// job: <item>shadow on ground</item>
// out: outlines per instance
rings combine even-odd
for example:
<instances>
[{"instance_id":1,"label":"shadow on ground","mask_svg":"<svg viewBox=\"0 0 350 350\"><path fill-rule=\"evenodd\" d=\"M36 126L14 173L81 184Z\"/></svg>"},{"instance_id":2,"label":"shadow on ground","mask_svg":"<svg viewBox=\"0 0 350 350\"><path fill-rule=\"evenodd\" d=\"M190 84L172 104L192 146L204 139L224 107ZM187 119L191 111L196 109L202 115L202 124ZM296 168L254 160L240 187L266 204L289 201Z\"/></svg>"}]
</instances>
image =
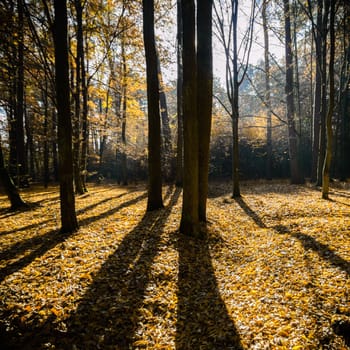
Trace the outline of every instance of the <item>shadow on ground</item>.
<instances>
[{"instance_id":1,"label":"shadow on ground","mask_svg":"<svg viewBox=\"0 0 350 350\"><path fill-rule=\"evenodd\" d=\"M191 349L216 350L227 349L243 349L237 330L232 320L220 295L210 256L208 240L198 240L190 238L180 234L178 240L177 244L179 255L178 296L177 328L176 343L176 349L180 350Z\"/></svg>"}]
</instances>

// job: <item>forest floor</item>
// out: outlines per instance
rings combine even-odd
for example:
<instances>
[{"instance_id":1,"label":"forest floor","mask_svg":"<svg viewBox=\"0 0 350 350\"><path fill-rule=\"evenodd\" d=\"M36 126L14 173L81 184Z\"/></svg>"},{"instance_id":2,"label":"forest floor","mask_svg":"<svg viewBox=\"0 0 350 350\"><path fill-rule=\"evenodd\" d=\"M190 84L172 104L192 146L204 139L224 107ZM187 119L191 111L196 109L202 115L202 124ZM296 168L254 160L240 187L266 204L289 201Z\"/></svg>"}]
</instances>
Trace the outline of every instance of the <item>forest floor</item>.
<instances>
[{"instance_id":1,"label":"forest floor","mask_svg":"<svg viewBox=\"0 0 350 350\"><path fill-rule=\"evenodd\" d=\"M112 184L90 185L88 194L75 198L80 228L79 232L69 235L60 233L58 187L33 187L22 192L23 199L35 205L28 211L11 213L5 196L0 195L0 339L1 349L199 349L203 350L224 349L350 349L350 184L333 184L329 200L322 200L320 192L313 187L290 185L286 182L243 182L241 199L231 199L229 184L212 184L208 204L207 239L190 239L178 232L181 210L181 192L173 187L164 187L165 209L145 214L147 195L144 185L121 187Z\"/></svg>"}]
</instances>

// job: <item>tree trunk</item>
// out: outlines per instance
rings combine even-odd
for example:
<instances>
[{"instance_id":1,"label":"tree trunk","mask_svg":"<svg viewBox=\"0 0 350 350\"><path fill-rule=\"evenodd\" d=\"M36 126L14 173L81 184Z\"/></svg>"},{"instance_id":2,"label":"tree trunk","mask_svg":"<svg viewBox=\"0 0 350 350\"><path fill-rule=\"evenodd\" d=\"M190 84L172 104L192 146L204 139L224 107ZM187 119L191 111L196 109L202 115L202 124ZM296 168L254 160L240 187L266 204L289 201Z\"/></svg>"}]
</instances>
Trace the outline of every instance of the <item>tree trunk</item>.
<instances>
[{"instance_id":1,"label":"tree trunk","mask_svg":"<svg viewBox=\"0 0 350 350\"><path fill-rule=\"evenodd\" d=\"M330 24L329 28L330 38L330 44L329 67L329 107L326 119L326 128L327 144L326 151L323 168L322 181L322 199L329 199L329 192L330 170L331 161L332 153L332 143L333 137L332 124L332 120L334 108L334 98L335 94L334 77L335 46L335 0L330 2Z\"/></svg>"},{"instance_id":2,"label":"tree trunk","mask_svg":"<svg viewBox=\"0 0 350 350\"><path fill-rule=\"evenodd\" d=\"M81 137L80 138L81 132L81 118L80 114L81 110L80 96L81 78L81 72L79 52L79 44L78 42L75 63L76 63L75 72L75 86L74 85L74 79L72 78L73 81L72 86L72 90L75 88L74 95L74 107L75 105L73 124L73 164L74 174L75 194L83 194L84 190L80 175L81 167L80 163L81 159L80 145ZM80 0L76 0L75 3L77 21L78 25L77 32L77 41L80 37L79 30L79 6Z\"/></svg>"},{"instance_id":3,"label":"tree trunk","mask_svg":"<svg viewBox=\"0 0 350 350\"><path fill-rule=\"evenodd\" d=\"M295 124L295 116L294 95L293 72L292 40L291 35L291 28L290 13L289 0L283 0L284 4L285 32L285 50L286 72L286 85L285 85L287 117L288 127L289 152L290 162L291 183L295 184L304 183L300 172L298 161L298 139Z\"/></svg>"},{"instance_id":4,"label":"tree trunk","mask_svg":"<svg viewBox=\"0 0 350 350\"><path fill-rule=\"evenodd\" d=\"M178 30L177 35L177 144L176 167L176 186L182 187L183 183L183 110L182 112L183 103L182 98L183 94L182 90L183 80L183 67L182 58L183 36L182 14L181 5L181 0L177 0L177 26Z\"/></svg>"},{"instance_id":5,"label":"tree trunk","mask_svg":"<svg viewBox=\"0 0 350 350\"><path fill-rule=\"evenodd\" d=\"M161 129L160 122L159 99L159 86L157 64L157 55L155 42L154 25L154 4L153 0L143 0L143 28L146 63L147 85L148 119L148 194L147 211L155 210L163 207L162 194L161 161Z\"/></svg>"},{"instance_id":6,"label":"tree trunk","mask_svg":"<svg viewBox=\"0 0 350 350\"><path fill-rule=\"evenodd\" d=\"M239 111L239 93L238 70L238 58L237 35L238 6L238 0L234 0L232 8L233 46L233 58L232 62L233 66L233 89L231 97L231 101L232 113L231 117L232 119L232 135L233 139L232 144L232 197L235 198L240 197L239 172L239 135L238 131Z\"/></svg>"},{"instance_id":7,"label":"tree trunk","mask_svg":"<svg viewBox=\"0 0 350 350\"><path fill-rule=\"evenodd\" d=\"M24 135L24 35L23 31L24 21L23 0L17 0L18 8L18 47L17 68L16 87L17 85L16 98L15 125L16 125L16 162L18 171L18 175L21 179L26 173L27 169Z\"/></svg>"},{"instance_id":8,"label":"tree trunk","mask_svg":"<svg viewBox=\"0 0 350 350\"><path fill-rule=\"evenodd\" d=\"M79 172L80 176L79 187L81 187L79 193L87 192L86 181L87 167L88 145L88 137L89 133L88 126L88 86L86 74L85 63L84 39L83 32L83 6L81 0L75 0L75 5L77 16L77 59L79 62L80 71L81 97L82 106L81 115L81 126L80 124L81 131L79 134L81 139L79 143L80 147L80 151ZM86 1L83 2L86 4Z\"/></svg>"},{"instance_id":9,"label":"tree trunk","mask_svg":"<svg viewBox=\"0 0 350 350\"><path fill-rule=\"evenodd\" d=\"M271 103L270 73L269 47L269 37L267 21L267 0L263 0L262 11L263 26L264 38L264 50L265 72L265 102L267 115L266 128L266 149L267 153L266 162L266 179L271 181L272 177L272 126Z\"/></svg>"},{"instance_id":10,"label":"tree trunk","mask_svg":"<svg viewBox=\"0 0 350 350\"><path fill-rule=\"evenodd\" d=\"M321 109L321 99L322 71L322 41L320 29L322 25L322 1L324 0L319 0L317 10L317 21L316 28L313 28L314 37L316 54L316 63L315 82L314 97L313 120L313 128L312 151L312 158L311 181L316 183L318 176L318 171L317 173L319 156L320 138Z\"/></svg>"},{"instance_id":11,"label":"tree trunk","mask_svg":"<svg viewBox=\"0 0 350 350\"><path fill-rule=\"evenodd\" d=\"M206 213L208 190L208 178L210 151L210 140L212 113L213 83L212 43L212 0L203 0L198 2L197 15L197 102L198 124L199 147L198 151L199 161L198 169L199 173L199 220L205 222L206 220Z\"/></svg>"},{"instance_id":12,"label":"tree trunk","mask_svg":"<svg viewBox=\"0 0 350 350\"><path fill-rule=\"evenodd\" d=\"M122 62L122 102L121 125L121 145L122 143L121 152L121 168L122 184L126 186L128 183L127 157L126 126L127 104L127 70L125 50L125 40L126 39L122 38L122 46L121 50ZM157 102L159 104L159 96L157 99ZM157 92L158 90L158 84L157 86ZM147 56L146 59L147 62ZM159 112L159 106L158 107Z\"/></svg>"},{"instance_id":13,"label":"tree trunk","mask_svg":"<svg viewBox=\"0 0 350 350\"><path fill-rule=\"evenodd\" d=\"M319 148L319 152L317 174L317 186L322 186L323 171L324 161L326 149L326 126L327 104L327 42L327 33L329 9L329 0L324 0L324 2L318 6L322 6L322 23L320 29L319 27L321 38L321 53L320 57L321 63L321 102L320 125Z\"/></svg>"},{"instance_id":14,"label":"tree trunk","mask_svg":"<svg viewBox=\"0 0 350 350\"><path fill-rule=\"evenodd\" d=\"M59 181L58 159L57 142L57 116L56 111L53 107L52 110L52 133L53 137L52 144L52 151L53 169L53 173L55 182Z\"/></svg>"},{"instance_id":15,"label":"tree trunk","mask_svg":"<svg viewBox=\"0 0 350 350\"><path fill-rule=\"evenodd\" d=\"M11 210L15 211L16 210L23 208L27 208L28 206L21 198L16 187L13 182L8 172L5 167L1 143L0 144L0 181L2 184L4 188L6 194L11 204Z\"/></svg>"},{"instance_id":16,"label":"tree trunk","mask_svg":"<svg viewBox=\"0 0 350 350\"><path fill-rule=\"evenodd\" d=\"M170 128L168 112L166 96L163 80L159 56L157 51L157 66L159 82L159 95L160 109L161 121L162 143L163 175L166 180L169 180L171 176L171 165L172 151L171 132Z\"/></svg>"},{"instance_id":17,"label":"tree trunk","mask_svg":"<svg viewBox=\"0 0 350 350\"><path fill-rule=\"evenodd\" d=\"M48 187L49 179L49 144L48 139L49 141L48 126L48 120L49 116L48 109L48 97L47 95L48 93L47 78L45 78L45 88L43 92L44 110L44 162L44 187L46 188Z\"/></svg>"},{"instance_id":18,"label":"tree trunk","mask_svg":"<svg viewBox=\"0 0 350 350\"><path fill-rule=\"evenodd\" d=\"M200 234L199 225L198 199L199 190L198 187L198 131L197 108L197 86L196 82L197 69L195 39L195 2L192 0L181 0L183 27L183 101L184 129L183 133L184 143L184 162L183 185L183 194L182 213L180 225L180 231L185 234L192 236L197 236Z\"/></svg>"},{"instance_id":19,"label":"tree trunk","mask_svg":"<svg viewBox=\"0 0 350 350\"><path fill-rule=\"evenodd\" d=\"M61 232L73 232L77 230L78 226L75 209L75 202L73 184L73 166L72 143L72 128L70 110L70 97L68 57L67 28L67 7L66 0L54 0L55 18L55 23L53 32L55 51L55 73L56 93L58 120L58 140L59 162L60 195L61 213Z\"/></svg>"}]
</instances>

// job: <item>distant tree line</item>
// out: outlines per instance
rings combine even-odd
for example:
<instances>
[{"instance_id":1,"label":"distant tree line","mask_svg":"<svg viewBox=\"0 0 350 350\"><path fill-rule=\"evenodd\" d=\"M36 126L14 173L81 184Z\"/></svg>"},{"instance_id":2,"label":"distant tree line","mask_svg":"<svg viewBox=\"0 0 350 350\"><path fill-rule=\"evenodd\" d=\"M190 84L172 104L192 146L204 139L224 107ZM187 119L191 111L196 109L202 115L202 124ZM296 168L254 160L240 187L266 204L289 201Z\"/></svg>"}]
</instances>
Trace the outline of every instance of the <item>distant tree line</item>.
<instances>
[{"instance_id":1,"label":"distant tree line","mask_svg":"<svg viewBox=\"0 0 350 350\"><path fill-rule=\"evenodd\" d=\"M164 0L159 2L119 0L103 1L3 0L0 4L0 171L2 183L12 201L19 196L18 187L29 185L31 181L42 182L45 187L51 182L60 182L62 207L62 230L77 230L73 197L88 191L87 181L111 178L124 185L134 180L148 180L148 210L162 208L161 187L163 181L174 181L183 188L183 203L182 230L197 235L200 221L205 222L208 178L232 178L232 197L240 196L240 179L289 177L292 183L302 183L307 179L321 187L323 197L327 198L332 177L344 181L350 178L350 106L350 3L346 0L271 0L255 1L219 0L207 1ZM214 37L225 55L225 81L214 80L212 50ZM254 66L249 61L257 29L262 30L264 55ZM284 58L274 57L270 49L272 37L278 38L285 49ZM172 83L164 83L163 72L175 60L177 65L177 74ZM247 13L246 30L241 34L238 25L243 4ZM160 32L176 32L176 42L169 43Z\"/></svg>"}]
</instances>

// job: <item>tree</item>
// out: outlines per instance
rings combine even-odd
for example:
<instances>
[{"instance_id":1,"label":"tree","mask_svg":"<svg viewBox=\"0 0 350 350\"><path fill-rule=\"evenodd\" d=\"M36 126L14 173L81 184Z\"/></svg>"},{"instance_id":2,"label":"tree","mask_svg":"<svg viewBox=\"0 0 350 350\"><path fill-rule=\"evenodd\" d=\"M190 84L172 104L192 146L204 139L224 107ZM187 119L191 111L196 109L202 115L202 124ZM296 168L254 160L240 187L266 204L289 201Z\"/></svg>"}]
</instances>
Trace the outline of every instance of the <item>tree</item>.
<instances>
[{"instance_id":1,"label":"tree","mask_svg":"<svg viewBox=\"0 0 350 350\"><path fill-rule=\"evenodd\" d=\"M153 0L143 0L143 29L146 63L147 87L148 119L148 133L149 137L148 142L148 170L149 174L148 181L148 196L147 211L151 211L163 207L162 196L161 160L161 134L160 121L159 98L159 87L157 63L157 54L155 42L154 25L154 4Z\"/></svg>"},{"instance_id":2,"label":"tree","mask_svg":"<svg viewBox=\"0 0 350 350\"><path fill-rule=\"evenodd\" d=\"M263 0L262 9L263 30L264 34L264 53L265 75L265 101L267 113L266 138L267 157L266 166L266 177L269 181L272 177L272 126L271 99L270 76L270 69L269 46L269 37L267 21L268 20L267 15L268 0Z\"/></svg>"},{"instance_id":3,"label":"tree","mask_svg":"<svg viewBox=\"0 0 350 350\"><path fill-rule=\"evenodd\" d=\"M206 222L206 205L208 186L209 149L212 111L212 86L213 82L212 71L212 1L208 0L199 2L196 10L195 2L182 0L181 5L183 31L182 42L183 46L182 59L183 64L182 105L182 110L184 118L183 129L184 151L183 194L182 217L181 215L180 231L188 235L197 236L201 235L199 224L200 221ZM195 22L197 12L197 31ZM196 32L197 34L197 51L196 48Z\"/></svg>"},{"instance_id":4,"label":"tree","mask_svg":"<svg viewBox=\"0 0 350 350\"><path fill-rule=\"evenodd\" d=\"M16 210L24 208L28 208L28 206L22 199L7 170L5 166L4 161L2 149L1 140L0 141L0 181L2 184L6 194L11 204L11 210Z\"/></svg>"},{"instance_id":5,"label":"tree","mask_svg":"<svg viewBox=\"0 0 350 350\"><path fill-rule=\"evenodd\" d=\"M55 79L58 122L58 141L59 163L60 198L61 214L61 232L75 232L78 228L78 224L75 209L75 202L73 184L73 166L72 143L72 129L70 109L70 95L68 57L67 26L67 7L66 0L54 0L55 22L54 20L53 34L55 50Z\"/></svg>"},{"instance_id":6,"label":"tree","mask_svg":"<svg viewBox=\"0 0 350 350\"><path fill-rule=\"evenodd\" d=\"M171 166L172 154L171 131L169 121L169 117L165 89L165 85L163 79L159 55L157 50L157 67L159 83L159 97L160 107L161 123L162 145L163 172L163 175L166 180L169 180L171 176Z\"/></svg>"},{"instance_id":7,"label":"tree","mask_svg":"<svg viewBox=\"0 0 350 350\"><path fill-rule=\"evenodd\" d=\"M183 37L182 11L181 6L181 0L177 0L177 137L176 172L176 185L180 187L183 185L183 110L182 112L183 104L183 93L182 89L183 81L183 66L182 59Z\"/></svg>"},{"instance_id":8,"label":"tree","mask_svg":"<svg viewBox=\"0 0 350 350\"><path fill-rule=\"evenodd\" d=\"M231 118L232 136L232 197L240 197L239 174L239 134L238 130L239 114L239 89L244 80L248 68L248 64L252 43L252 39L255 10L255 0L252 0L250 19L248 28L245 37L246 40L239 45L237 37L237 30L239 11L238 5L238 0L224 1L220 0L215 7L217 35L224 49L226 64L226 91L230 107L225 106L224 102L219 100ZM239 48L243 47L243 57L241 65L239 65Z\"/></svg>"},{"instance_id":9,"label":"tree","mask_svg":"<svg viewBox=\"0 0 350 350\"><path fill-rule=\"evenodd\" d=\"M289 151L290 163L291 183L296 184L303 183L304 181L303 177L301 176L298 158L298 137L295 124L294 83L292 43L291 32L290 9L289 0L283 0L284 8L285 32L285 54L286 76L285 88L286 100L286 110L288 126Z\"/></svg>"},{"instance_id":10,"label":"tree","mask_svg":"<svg viewBox=\"0 0 350 350\"><path fill-rule=\"evenodd\" d=\"M329 197L330 167L331 163L332 153L332 142L333 138L332 121L333 114L334 110L335 90L334 68L335 52L335 16L336 0L330 2L330 30L329 28L330 36L330 43L329 66L329 104L328 111L326 119L326 137L327 143L325 156L324 161L322 177L322 199L328 199Z\"/></svg>"},{"instance_id":11,"label":"tree","mask_svg":"<svg viewBox=\"0 0 350 350\"><path fill-rule=\"evenodd\" d=\"M182 39L183 43L182 62L183 60L183 109L183 116L184 120L183 125L184 157L183 180L183 200L180 227L181 232L189 235L196 236L200 233L199 228L198 193L199 195L198 180L198 130L197 107L197 73L196 50L195 37L196 39L195 20L195 4L193 0L181 0L181 5L183 29L183 35Z\"/></svg>"},{"instance_id":12,"label":"tree","mask_svg":"<svg viewBox=\"0 0 350 350\"><path fill-rule=\"evenodd\" d=\"M200 221L206 221L206 206L208 191L209 150L211 129L212 112L213 84L212 41L212 12L213 0L203 0L198 2L197 15L197 102L199 147L198 151L199 161L199 217Z\"/></svg>"}]
</instances>

